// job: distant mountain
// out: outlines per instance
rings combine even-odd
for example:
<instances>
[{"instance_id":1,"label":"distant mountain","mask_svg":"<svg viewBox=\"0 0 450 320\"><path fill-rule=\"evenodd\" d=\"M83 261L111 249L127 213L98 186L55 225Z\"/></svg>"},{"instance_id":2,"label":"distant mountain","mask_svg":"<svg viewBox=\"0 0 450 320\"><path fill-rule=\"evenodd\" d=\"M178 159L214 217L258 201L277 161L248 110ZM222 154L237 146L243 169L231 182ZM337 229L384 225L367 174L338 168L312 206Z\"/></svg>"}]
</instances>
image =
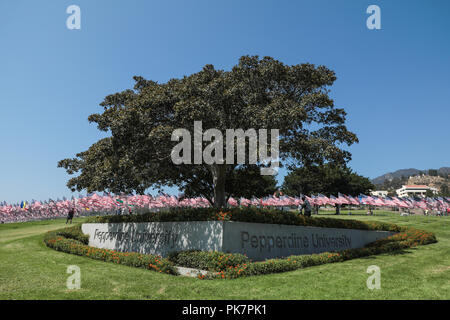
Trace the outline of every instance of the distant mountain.
<instances>
[{"instance_id":1,"label":"distant mountain","mask_svg":"<svg viewBox=\"0 0 450 320\"><path fill-rule=\"evenodd\" d=\"M422 174L427 174L429 170L420 170L413 168L409 168L411 169L401 169L394 172L384 174L384 175L378 177L371 180L373 184L378 185L379 185L383 184L386 180L390 181L394 179L395 178L403 178L401 177L407 178L413 175ZM437 169L439 175L440 174L450 174L450 167L444 167Z\"/></svg>"},{"instance_id":2,"label":"distant mountain","mask_svg":"<svg viewBox=\"0 0 450 320\"><path fill-rule=\"evenodd\" d=\"M443 167L439 169L438 168L438 173L446 174L450 174L450 167Z\"/></svg>"}]
</instances>

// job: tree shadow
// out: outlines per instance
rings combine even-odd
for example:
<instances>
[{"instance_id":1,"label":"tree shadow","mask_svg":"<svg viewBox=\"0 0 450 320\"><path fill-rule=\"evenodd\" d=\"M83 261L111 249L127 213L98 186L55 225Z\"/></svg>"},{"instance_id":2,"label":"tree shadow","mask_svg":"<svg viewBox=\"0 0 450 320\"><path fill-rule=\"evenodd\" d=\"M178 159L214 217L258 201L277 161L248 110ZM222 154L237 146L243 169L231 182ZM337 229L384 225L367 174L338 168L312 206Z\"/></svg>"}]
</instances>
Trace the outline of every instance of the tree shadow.
<instances>
[{"instance_id":1,"label":"tree shadow","mask_svg":"<svg viewBox=\"0 0 450 320\"><path fill-rule=\"evenodd\" d=\"M334 213L320 213L317 215L312 215L312 217L329 216L337 216L335 217L342 216L359 216L376 217L389 216L386 214L380 213L378 214L368 215L364 213L353 213L349 214L344 212L342 212L338 215L337 215Z\"/></svg>"},{"instance_id":2,"label":"tree shadow","mask_svg":"<svg viewBox=\"0 0 450 320\"><path fill-rule=\"evenodd\" d=\"M379 257L380 255L397 256L402 255L415 253L413 252L417 250L417 248L410 248L406 249L401 249L389 252L383 252L378 254L374 254L369 256L362 257L359 259L371 259Z\"/></svg>"},{"instance_id":3,"label":"tree shadow","mask_svg":"<svg viewBox=\"0 0 450 320\"><path fill-rule=\"evenodd\" d=\"M402 250L391 251L393 252L389 252L383 253L390 256L394 256L408 254L414 253L408 250L400 249ZM414 249L409 249L412 250L416 250Z\"/></svg>"}]
</instances>

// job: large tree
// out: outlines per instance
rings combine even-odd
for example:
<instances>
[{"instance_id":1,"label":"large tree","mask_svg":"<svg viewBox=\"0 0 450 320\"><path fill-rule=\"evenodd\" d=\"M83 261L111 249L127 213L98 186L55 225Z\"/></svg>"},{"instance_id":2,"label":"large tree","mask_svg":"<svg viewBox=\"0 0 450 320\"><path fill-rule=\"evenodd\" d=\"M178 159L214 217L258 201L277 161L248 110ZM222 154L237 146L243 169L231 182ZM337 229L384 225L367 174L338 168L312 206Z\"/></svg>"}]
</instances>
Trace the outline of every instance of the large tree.
<instances>
[{"instance_id":1,"label":"large tree","mask_svg":"<svg viewBox=\"0 0 450 320\"><path fill-rule=\"evenodd\" d=\"M273 175L261 175L259 166L255 165L246 165L237 167L236 169L228 168L227 177L225 185L226 201L231 197L240 198L263 197L274 193L277 189L277 182ZM211 203L213 203L214 193L213 177L209 170L203 170L201 175L198 173L188 178L183 183L179 183L178 186L183 193L185 197L203 196Z\"/></svg>"},{"instance_id":2,"label":"large tree","mask_svg":"<svg viewBox=\"0 0 450 320\"><path fill-rule=\"evenodd\" d=\"M241 129L245 130L279 129L279 161L289 166L322 164L326 162L343 164L350 160L350 153L340 148L342 144L350 145L358 141L356 135L348 131L345 125L346 112L341 108L335 108L333 101L329 96L329 88L336 79L335 73L324 66L315 66L309 63L288 66L270 57L243 56L230 71L217 70L211 65L206 65L200 72L161 84L141 77L134 77L136 82L134 88L107 96L101 104L103 112L89 116L89 121L97 124L99 129L110 133L110 137L102 139L74 158L61 160L57 165L66 169L69 174L79 174L68 181L68 187L74 190L125 192L143 193L148 187L177 186L196 195L212 195L211 200L216 207L225 207L227 197L238 192L232 182L240 170L251 170L247 151L244 164L235 164L238 147L234 147L235 157L233 162L226 158L223 163L199 164L174 164L171 158L172 149L180 142L171 140L174 129L184 128L194 136L194 121L202 121L202 130L215 128L226 137L226 129ZM270 134L267 149L272 147ZM257 168L268 164L257 162ZM203 141L203 148L212 142ZM244 139L248 151L249 139ZM228 149L226 141L222 148ZM233 139L229 144L238 142Z\"/></svg>"},{"instance_id":3,"label":"large tree","mask_svg":"<svg viewBox=\"0 0 450 320\"><path fill-rule=\"evenodd\" d=\"M342 193L354 196L361 194L366 194L375 187L368 178L358 175L349 168L345 166L334 165L330 164L316 166L304 167L293 170L285 177L282 189L286 194L293 196L297 196L301 194L316 194L321 193L326 195Z\"/></svg>"}]
</instances>

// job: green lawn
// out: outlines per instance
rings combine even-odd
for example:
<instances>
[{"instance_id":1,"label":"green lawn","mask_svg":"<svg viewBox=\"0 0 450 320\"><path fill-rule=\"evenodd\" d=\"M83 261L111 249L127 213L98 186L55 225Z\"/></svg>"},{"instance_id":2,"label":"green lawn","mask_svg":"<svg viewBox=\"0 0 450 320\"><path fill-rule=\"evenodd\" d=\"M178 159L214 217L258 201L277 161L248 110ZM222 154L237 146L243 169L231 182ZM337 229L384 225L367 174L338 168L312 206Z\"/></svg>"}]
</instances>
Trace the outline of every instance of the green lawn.
<instances>
[{"instance_id":1,"label":"green lawn","mask_svg":"<svg viewBox=\"0 0 450 320\"><path fill-rule=\"evenodd\" d=\"M161 274L147 270L98 261L55 251L46 247L43 242L43 232L65 227L65 219L49 221L0 225L0 299L198 299L450 299L450 217L411 216L402 218L398 214L377 211L375 216L369 217L354 211L352 216L347 216L344 210L339 218L348 219L374 220L412 226L435 233L439 243L423 246L392 254L386 254L343 262L312 267L285 273L250 277L231 280L206 280ZM66 285L67 277L66 270L68 265L78 265L81 270L81 290L67 290ZM378 265L381 269L381 290L369 290L366 286L366 281L369 275L366 271L369 265ZM74 223L82 222L84 218L75 218Z\"/></svg>"}]
</instances>

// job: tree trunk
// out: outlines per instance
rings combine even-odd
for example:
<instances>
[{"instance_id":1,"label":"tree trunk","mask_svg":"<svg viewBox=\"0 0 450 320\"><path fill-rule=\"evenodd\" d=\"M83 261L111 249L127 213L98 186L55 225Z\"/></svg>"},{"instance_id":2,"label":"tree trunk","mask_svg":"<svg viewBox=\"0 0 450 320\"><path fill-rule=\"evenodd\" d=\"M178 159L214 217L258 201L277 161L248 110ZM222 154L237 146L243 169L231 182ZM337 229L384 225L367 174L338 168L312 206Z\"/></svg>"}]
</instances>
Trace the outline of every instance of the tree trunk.
<instances>
[{"instance_id":1,"label":"tree trunk","mask_svg":"<svg viewBox=\"0 0 450 320\"><path fill-rule=\"evenodd\" d=\"M221 165L215 164L211 166L211 169L213 177L214 193L214 206L215 208L219 208L226 207L225 185L226 177L226 165L222 164Z\"/></svg>"}]
</instances>

